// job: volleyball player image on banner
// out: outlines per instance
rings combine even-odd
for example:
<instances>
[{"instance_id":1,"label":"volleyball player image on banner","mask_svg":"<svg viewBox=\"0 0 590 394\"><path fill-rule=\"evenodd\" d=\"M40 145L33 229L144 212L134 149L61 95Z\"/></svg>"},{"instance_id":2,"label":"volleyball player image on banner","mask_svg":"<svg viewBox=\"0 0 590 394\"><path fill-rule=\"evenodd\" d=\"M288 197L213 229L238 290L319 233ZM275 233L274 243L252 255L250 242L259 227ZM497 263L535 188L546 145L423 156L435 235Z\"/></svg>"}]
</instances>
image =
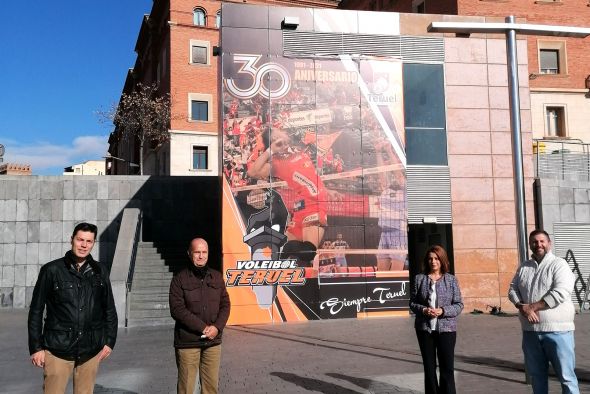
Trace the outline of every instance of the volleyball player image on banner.
<instances>
[{"instance_id":1,"label":"volleyball player image on banner","mask_svg":"<svg viewBox=\"0 0 590 394\"><path fill-rule=\"evenodd\" d=\"M269 58L251 54L223 54L223 171L224 175L223 238L224 268L230 293L242 303L243 313L233 314L239 323L350 317L361 314L386 313L407 310L408 289L405 178L405 159L403 121L402 69L400 61L366 58L359 60L342 56L330 59Z\"/></svg>"}]
</instances>

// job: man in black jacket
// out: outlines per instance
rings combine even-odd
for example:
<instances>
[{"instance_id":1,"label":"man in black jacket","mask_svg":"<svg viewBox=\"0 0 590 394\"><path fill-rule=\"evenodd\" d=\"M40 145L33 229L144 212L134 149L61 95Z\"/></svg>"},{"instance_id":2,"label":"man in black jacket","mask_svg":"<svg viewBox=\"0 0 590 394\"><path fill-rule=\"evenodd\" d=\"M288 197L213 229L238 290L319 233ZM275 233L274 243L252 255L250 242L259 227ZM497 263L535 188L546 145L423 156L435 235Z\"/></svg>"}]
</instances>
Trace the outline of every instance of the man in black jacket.
<instances>
[{"instance_id":1,"label":"man in black jacket","mask_svg":"<svg viewBox=\"0 0 590 394\"><path fill-rule=\"evenodd\" d=\"M71 240L71 250L66 253L64 257L45 264L41 269L34 290L28 318L29 349L33 365L44 369L44 393L64 393L70 376L73 371L73 382L74 394L92 393L99 363L110 355L115 344L117 333L117 315L107 268L94 260L90 254L96 240L97 226L87 223L80 223L75 227ZM42 321L45 310L45 322Z\"/></svg>"},{"instance_id":2,"label":"man in black jacket","mask_svg":"<svg viewBox=\"0 0 590 394\"><path fill-rule=\"evenodd\" d=\"M174 338L175 353L178 371L177 394L192 394L195 388L197 376L199 376L202 394L217 394L220 366L222 333L230 314L230 299L221 273L207 266L208 256L208 244L203 238L196 238L191 241L188 252L192 264L175 275L171 282L169 297L171 315L175 321Z\"/></svg>"}]
</instances>

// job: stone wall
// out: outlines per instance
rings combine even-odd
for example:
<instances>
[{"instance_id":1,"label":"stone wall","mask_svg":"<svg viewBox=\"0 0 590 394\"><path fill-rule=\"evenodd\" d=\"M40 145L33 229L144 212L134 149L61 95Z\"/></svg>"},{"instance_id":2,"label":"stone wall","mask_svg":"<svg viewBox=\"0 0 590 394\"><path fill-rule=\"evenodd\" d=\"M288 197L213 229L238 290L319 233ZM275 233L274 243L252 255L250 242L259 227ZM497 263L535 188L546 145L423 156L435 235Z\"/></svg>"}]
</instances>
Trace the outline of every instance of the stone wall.
<instances>
[{"instance_id":1,"label":"stone wall","mask_svg":"<svg viewBox=\"0 0 590 394\"><path fill-rule=\"evenodd\" d=\"M540 196L541 211L539 216L540 224L552 237L554 232L554 224L559 222L582 223L590 223L590 182L550 179L538 179L536 182Z\"/></svg>"},{"instance_id":2,"label":"stone wall","mask_svg":"<svg viewBox=\"0 0 590 394\"><path fill-rule=\"evenodd\" d=\"M62 256L70 247L71 232L77 223L85 221L97 224L99 230L98 241L92 252L94 258L104 262L109 266L114 254L123 209L127 207L141 208L143 215L142 240L147 241L186 244L192 236L199 235L211 239L210 246L213 257L219 250L220 229L219 188L217 178L209 177L89 176L1 176L0 181L0 308L21 308L28 307L40 267L47 262Z\"/></svg>"}]
</instances>

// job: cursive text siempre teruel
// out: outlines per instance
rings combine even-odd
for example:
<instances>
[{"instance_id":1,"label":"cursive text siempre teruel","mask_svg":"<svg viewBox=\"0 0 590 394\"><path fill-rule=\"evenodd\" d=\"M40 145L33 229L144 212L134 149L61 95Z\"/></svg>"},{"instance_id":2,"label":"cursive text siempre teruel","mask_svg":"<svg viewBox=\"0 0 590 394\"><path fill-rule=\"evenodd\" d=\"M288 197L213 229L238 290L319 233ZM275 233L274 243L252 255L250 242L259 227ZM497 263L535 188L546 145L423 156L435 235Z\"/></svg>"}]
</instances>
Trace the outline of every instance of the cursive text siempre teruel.
<instances>
[{"instance_id":1,"label":"cursive text siempre teruel","mask_svg":"<svg viewBox=\"0 0 590 394\"><path fill-rule=\"evenodd\" d=\"M320 309L324 309L329 308L330 314L335 315L339 313L344 307L348 307L355 306L357 311L360 312L363 305L374 301L383 304L390 300L407 295L406 288L406 282L402 282L400 290L392 292L389 288L378 287L372 290L376 298L368 297L362 297L350 300L345 298L341 300L340 298L334 297L322 302L320 305Z\"/></svg>"}]
</instances>

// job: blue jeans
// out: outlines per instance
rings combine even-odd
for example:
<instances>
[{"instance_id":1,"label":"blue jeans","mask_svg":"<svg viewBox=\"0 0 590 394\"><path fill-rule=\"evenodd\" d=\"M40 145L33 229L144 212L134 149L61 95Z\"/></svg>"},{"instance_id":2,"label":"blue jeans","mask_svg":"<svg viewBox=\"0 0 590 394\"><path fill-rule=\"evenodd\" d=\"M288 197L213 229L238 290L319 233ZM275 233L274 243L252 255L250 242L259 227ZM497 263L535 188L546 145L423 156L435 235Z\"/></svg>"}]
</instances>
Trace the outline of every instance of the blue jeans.
<instances>
[{"instance_id":1,"label":"blue jeans","mask_svg":"<svg viewBox=\"0 0 590 394\"><path fill-rule=\"evenodd\" d=\"M545 332L523 331L522 347L524 352L526 369L532 380L533 394L548 394L548 362L551 362L554 370L561 384L563 394L579 394L578 382L574 371L575 365L574 336L573 331L555 332Z\"/></svg>"}]
</instances>

